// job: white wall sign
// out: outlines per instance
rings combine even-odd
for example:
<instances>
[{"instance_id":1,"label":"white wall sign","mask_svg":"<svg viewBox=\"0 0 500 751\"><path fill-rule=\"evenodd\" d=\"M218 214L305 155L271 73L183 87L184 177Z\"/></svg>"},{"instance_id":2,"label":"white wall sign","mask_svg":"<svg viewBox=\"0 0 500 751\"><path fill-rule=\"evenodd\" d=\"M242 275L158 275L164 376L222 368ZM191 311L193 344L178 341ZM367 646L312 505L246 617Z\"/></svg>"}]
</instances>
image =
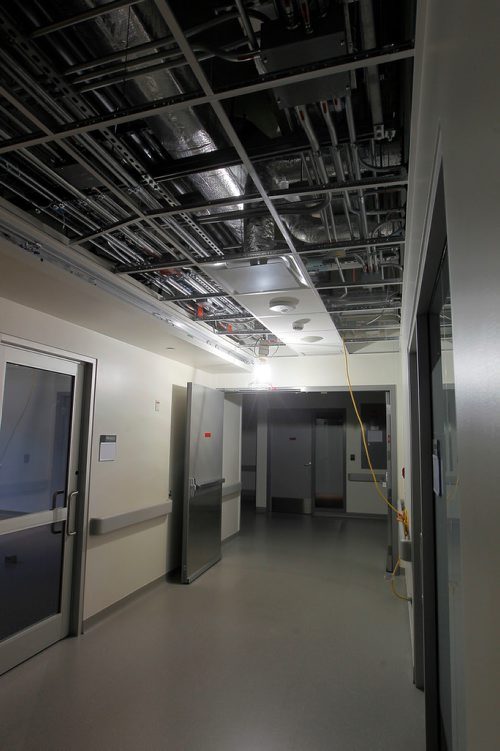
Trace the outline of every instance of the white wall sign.
<instances>
[{"instance_id":1,"label":"white wall sign","mask_svg":"<svg viewBox=\"0 0 500 751\"><path fill-rule=\"evenodd\" d=\"M116 454L117 436L110 434L100 435L99 450L99 461L114 461L116 458Z\"/></svg>"}]
</instances>

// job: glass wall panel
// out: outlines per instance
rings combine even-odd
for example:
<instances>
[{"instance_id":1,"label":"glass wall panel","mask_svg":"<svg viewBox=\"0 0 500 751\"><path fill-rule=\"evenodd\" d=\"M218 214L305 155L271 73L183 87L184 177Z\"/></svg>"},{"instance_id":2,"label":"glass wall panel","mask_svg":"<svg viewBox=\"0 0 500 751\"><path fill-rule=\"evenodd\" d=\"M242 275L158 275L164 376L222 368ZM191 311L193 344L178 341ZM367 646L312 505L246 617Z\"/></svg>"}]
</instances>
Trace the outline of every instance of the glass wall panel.
<instances>
[{"instance_id":1,"label":"glass wall panel","mask_svg":"<svg viewBox=\"0 0 500 751\"><path fill-rule=\"evenodd\" d=\"M73 376L11 363L6 364L4 394L0 432L0 520L19 515L44 511L64 506L70 436Z\"/></svg>"}]
</instances>

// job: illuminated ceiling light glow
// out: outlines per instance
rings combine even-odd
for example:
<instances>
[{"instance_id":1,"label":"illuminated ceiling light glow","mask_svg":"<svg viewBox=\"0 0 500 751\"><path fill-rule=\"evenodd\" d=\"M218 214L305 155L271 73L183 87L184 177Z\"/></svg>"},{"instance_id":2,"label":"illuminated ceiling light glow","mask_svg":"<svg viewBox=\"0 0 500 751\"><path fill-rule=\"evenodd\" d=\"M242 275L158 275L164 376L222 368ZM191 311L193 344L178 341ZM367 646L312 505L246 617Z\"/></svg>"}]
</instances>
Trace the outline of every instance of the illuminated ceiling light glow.
<instances>
[{"instance_id":1,"label":"illuminated ceiling light glow","mask_svg":"<svg viewBox=\"0 0 500 751\"><path fill-rule=\"evenodd\" d=\"M271 367L269 361L265 358L260 358L255 361L251 386L258 388L271 388Z\"/></svg>"}]
</instances>

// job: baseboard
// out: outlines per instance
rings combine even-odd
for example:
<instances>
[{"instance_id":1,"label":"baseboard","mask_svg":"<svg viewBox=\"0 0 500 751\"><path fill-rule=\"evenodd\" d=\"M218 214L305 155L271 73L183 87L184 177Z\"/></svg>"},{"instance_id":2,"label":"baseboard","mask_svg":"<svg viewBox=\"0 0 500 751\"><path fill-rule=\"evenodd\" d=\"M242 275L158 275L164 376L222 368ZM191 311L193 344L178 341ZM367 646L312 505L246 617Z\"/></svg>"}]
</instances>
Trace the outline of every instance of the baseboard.
<instances>
[{"instance_id":1,"label":"baseboard","mask_svg":"<svg viewBox=\"0 0 500 751\"><path fill-rule=\"evenodd\" d=\"M321 511L312 515L317 518L323 517L327 518L373 520L379 520L387 522L387 515L383 514L358 513L356 512L345 512L335 511Z\"/></svg>"},{"instance_id":2,"label":"baseboard","mask_svg":"<svg viewBox=\"0 0 500 751\"><path fill-rule=\"evenodd\" d=\"M166 574L164 574L129 594L95 614L84 620L82 626L82 633L84 633L89 629L135 600L138 599L149 591L154 589L162 583L166 581Z\"/></svg>"},{"instance_id":3,"label":"baseboard","mask_svg":"<svg viewBox=\"0 0 500 751\"><path fill-rule=\"evenodd\" d=\"M223 544L227 543L231 541L235 538L240 535L240 530L239 530L225 538L221 541L221 544Z\"/></svg>"}]
</instances>

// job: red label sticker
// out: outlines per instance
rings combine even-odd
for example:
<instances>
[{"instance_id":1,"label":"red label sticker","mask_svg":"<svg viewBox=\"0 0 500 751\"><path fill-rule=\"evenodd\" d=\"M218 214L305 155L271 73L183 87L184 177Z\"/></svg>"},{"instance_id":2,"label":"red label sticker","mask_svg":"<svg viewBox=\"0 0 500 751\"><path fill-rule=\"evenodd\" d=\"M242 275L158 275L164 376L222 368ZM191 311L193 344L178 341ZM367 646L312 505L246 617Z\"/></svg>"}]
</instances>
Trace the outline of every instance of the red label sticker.
<instances>
[{"instance_id":1,"label":"red label sticker","mask_svg":"<svg viewBox=\"0 0 500 751\"><path fill-rule=\"evenodd\" d=\"M205 432L204 435L205 438L210 438L212 437L212 433L210 432Z\"/></svg>"}]
</instances>

